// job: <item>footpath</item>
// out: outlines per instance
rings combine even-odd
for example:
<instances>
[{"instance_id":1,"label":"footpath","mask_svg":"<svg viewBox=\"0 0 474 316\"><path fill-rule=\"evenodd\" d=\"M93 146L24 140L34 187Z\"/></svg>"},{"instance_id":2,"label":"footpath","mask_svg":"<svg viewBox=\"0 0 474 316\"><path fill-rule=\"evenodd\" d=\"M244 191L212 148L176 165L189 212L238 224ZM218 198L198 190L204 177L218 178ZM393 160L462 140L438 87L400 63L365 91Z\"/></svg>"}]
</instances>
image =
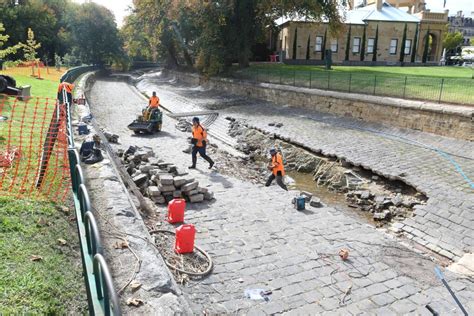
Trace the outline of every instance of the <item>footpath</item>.
<instances>
[{"instance_id":1,"label":"footpath","mask_svg":"<svg viewBox=\"0 0 474 316\"><path fill-rule=\"evenodd\" d=\"M295 211L290 201L296 192L285 192L275 185L268 188L239 180L219 173L219 161L226 158L224 151L211 151L211 157L217 161L217 170L208 171L205 161L198 160L198 170L190 170L190 175L214 192L215 200L208 203L188 204L185 221L197 225L196 243L212 256L215 266L213 273L208 278L189 282L181 287L194 313L225 314L235 313L253 315L284 313L299 315L326 313L349 314L364 313L386 315L413 313L431 315L424 305L428 305L440 314L456 315L460 313L446 290L435 277L433 270L435 265L428 256L410 250L391 236L372 227L355 215L331 207L311 208L304 212ZM398 172L404 172L408 181L415 181L409 170L412 161L425 161L433 168L437 166L439 181L425 186L431 202L431 188L441 190L452 182L461 201L460 206L467 209L469 192L461 179L456 178L448 163L431 157L426 149L385 138L375 134L330 124L330 120L325 118L323 122L283 111L290 111L250 100L240 100L238 105L221 110L223 114L244 117L252 124L266 130L270 121L281 121L284 125L277 131L308 145L315 144L322 151L332 150L335 154L344 149L349 160L359 157L361 165L377 165L391 161L394 169L408 167ZM152 136L135 137L126 127L143 106L145 102L128 83L100 78L91 89L90 100L92 111L99 123L113 133L120 135L122 149L130 145L149 146L162 158L184 169L190 164L190 155L181 151L188 146L188 133L179 132L174 126L175 121L165 115L162 132ZM154 84L162 103L174 112L198 110L205 104L227 103L232 96L164 83ZM446 278L468 311L474 310L474 288L471 280L446 271ZM243 296L246 289L270 289L269 301L251 300ZM464 247L472 247L472 234L459 233L458 242L463 242ZM340 248L349 248L351 260L342 262L337 255ZM471 172L468 159L460 162L465 172ZM400 160L401 153L414 159ZM460 256L464 249L454 248ZM445 203L453 199L439 200ZM162 208L161 219L166 211Z\"/></svg>"}]
</instances>

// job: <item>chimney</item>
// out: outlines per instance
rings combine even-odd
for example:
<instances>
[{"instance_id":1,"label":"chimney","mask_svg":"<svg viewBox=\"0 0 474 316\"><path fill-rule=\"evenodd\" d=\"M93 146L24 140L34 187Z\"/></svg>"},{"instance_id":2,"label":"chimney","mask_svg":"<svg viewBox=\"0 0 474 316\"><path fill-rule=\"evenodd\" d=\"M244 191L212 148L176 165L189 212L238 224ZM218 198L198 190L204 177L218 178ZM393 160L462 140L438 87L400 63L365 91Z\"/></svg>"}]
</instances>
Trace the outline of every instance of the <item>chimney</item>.
<instances>
[{"instance_id":1,"label":"chimney","mask_svg":"<svg viewBox=\"0 0 474 316\"><path fill-rule=\"evenodd\" d=\"M376 6L378 11L381 11L382 9L383 4L383 0L376 0Z\"/></svg>"}]
</instances>

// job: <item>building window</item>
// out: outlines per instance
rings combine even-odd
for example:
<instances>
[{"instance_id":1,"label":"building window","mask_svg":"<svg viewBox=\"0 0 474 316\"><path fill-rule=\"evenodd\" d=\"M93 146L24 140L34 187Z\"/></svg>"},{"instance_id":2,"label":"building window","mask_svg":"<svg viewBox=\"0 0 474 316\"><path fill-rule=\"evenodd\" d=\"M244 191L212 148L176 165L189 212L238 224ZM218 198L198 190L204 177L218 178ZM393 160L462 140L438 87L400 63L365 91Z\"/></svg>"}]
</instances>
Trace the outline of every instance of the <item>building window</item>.
<instances>
[{"instance_id":1,"label":"building window","mask_svg":"<svg viewBox=\"0 0 474 316\"><path fill-rule=\"evenodd\" d=\"M352 52L355 53L359 53L360 51L360 46L361 38L359 37L354 37L353 39L353 43Z\"/></svg>"},{"instance_id":2,"label":"building window","mask_svg":"<svg viewBox=\"0 0 474 316\"><path fill-rule=\"evenodd\" d=\"M316 52L320 52L322 51L322 47L323 37L321 36L316 36L315 50Z\"/></svg>"},{"instance_id":3,"label":"building window","mask_svg":"<svg viewBox=\"0 0 474 316\"><path fill-rule=\"evenodd\" d=\"M332 39L331 42L331 50L333 53L337 53L338 48L338 44L337 39Z\"/></svg>"},{"instance_id":4,"label":"building window","mask_svg":"<svg viewBox=\"0 0 474 316\"><path fill-rule=\"evenodd\" d=\"M405 49L404 53L405 55L409 55L411 51L412 40L406 40L405 43Z\"/></svg>"},{"instance_id":5,"label":"building window","mask_svg":"<svg viewBox=\"0 0 474 316\"><path fill-rule=\"evenodd\" d=\"M367 44L367 53L371 54L374 53L375 38L369 38Z\"/></svg>"},{"instance_id":6,"label":"building window","mask_svg":"<svg viewBox=\"0 0 474 316\"><path fill-rule=\"evenodd\" d=\"M389 52L391 55L395 55L397 52L398 39L392 39L390 43L390 47Z\"/></svg>"}]
</instances>

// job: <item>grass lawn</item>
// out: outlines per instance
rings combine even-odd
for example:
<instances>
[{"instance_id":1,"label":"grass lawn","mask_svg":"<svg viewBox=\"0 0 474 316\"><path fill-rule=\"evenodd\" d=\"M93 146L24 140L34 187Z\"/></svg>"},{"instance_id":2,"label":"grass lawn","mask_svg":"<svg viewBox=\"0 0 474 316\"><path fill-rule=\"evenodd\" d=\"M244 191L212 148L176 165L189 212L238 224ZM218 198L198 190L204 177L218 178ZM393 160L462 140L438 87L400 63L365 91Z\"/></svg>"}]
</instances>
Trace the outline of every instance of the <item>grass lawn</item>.
<instances>
[{"instance_id":1,"label":"grass lawn","mask_svg":"<svg viewBox=\"0 0 474 316\"><path fill-rule=\"evenodd\" d=\"M0 314L85 314L87 306L83 282L79 245L74 222L68 221L68 214L60 211L53 203L13 199L2 197L0 203ZM37 261L33 261L34 255L43 258Z\"/></svg>"},{"instance_id":2,"label":"grass lawn","mask_svg":"<svg viewBox=\"0 0 474 316\"><path fill-rule=\"evenodd\" d=\"M347 66L335 66L329 71L325 70L323 66L287 65L277 63L269 64L254 64L246 69L233 71L233 76L265 82L299 86L304 87L366 94L435 101L439 101L449 103L474 104L474 79L470 79L474 71L470 68L464 67L421 67Z\"/></svg>"},{"instance_id":3,"label":"grass lawn","mask_svg":"<svg viewBox=\"0 0 474 316\"><path fill-rule=\"evenodd\" d=\"M44 139L54 110L54 99L49 100L45 98L55 98L59 79L62 73L54 73L42 80L31 77L21 67L0 72L11 75L17 80L17 85L31 84L33 97L28 102L18 101L0 96L0 115L8 116L8 120L0 123L0 152L8 146L21 148L20 155L14 162L11 168L0 168L0 254L0 315L19 314L86 314L87 304L76 226L67 219L70 215L58 210L61 206L45 200L49 197L59 196L69 184L57 172L66 162L61 155L52 155L44 186L45 191L33 189L35 199L26 199L16 198L33 188ZM33 256L41 256L42 260L32 261Z\"/></svg>"}]
</instances>

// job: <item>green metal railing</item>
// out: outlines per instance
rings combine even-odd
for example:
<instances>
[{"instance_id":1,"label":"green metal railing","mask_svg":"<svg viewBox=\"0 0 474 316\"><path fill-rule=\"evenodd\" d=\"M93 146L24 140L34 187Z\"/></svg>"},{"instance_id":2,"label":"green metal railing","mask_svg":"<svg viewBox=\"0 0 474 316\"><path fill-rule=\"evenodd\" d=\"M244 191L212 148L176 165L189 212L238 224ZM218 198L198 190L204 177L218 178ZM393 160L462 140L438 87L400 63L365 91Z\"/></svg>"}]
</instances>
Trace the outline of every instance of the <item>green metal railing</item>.
<instances>
[{"instance_id":1,"label":"green metal railing","mask_svg":"<svg viewBox=\"0 0 474 316\"><path fill-rule=\"evenodd\" d=\"M97 222L93 214L90 200L80 163L80 157L74 145L74 141L69 104L66 103L68 147L68 155L76 217L86 289L88 299L89 315L121 315L120 304L117 294L114 288L112 278L107 264L103 256L103 249L98 227ZM81 74L98 68L88 66L86 67L76 67L67 72L61 77L61 81L74 82Z\"/></svg>"}]
</instances>

